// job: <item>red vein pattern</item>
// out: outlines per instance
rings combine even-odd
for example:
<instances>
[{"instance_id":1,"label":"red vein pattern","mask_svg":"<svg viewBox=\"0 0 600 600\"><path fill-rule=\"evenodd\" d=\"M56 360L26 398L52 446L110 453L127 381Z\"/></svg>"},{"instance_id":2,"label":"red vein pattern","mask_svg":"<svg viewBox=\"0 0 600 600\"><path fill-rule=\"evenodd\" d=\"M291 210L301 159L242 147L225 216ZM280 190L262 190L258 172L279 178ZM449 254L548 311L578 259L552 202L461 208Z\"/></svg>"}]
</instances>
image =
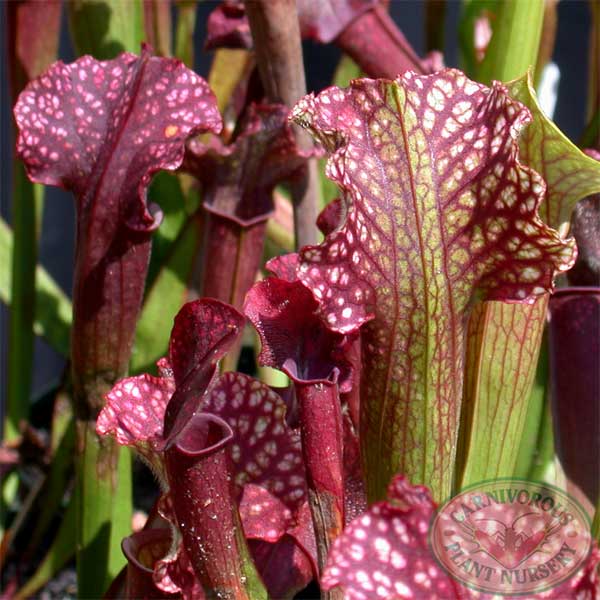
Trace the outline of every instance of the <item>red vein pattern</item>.
<instances>
[{"instance_id":1,"label":"red vein pattern","mask_svg":"<svg viewBox=\"0 0 600 600\"><path fill-rule=\"evenodd\" d=\"M507 85L512 96L526 104L533 114L533 123L525 129L519 139L520 158L523 163L539 172L547 183L547 193L539 207L539 215L545 223L563 232L578 201L584 197L600 191L600 166L591 153L583 152L568 139L564 135L552 121L548 119L539 106L531 80L531 75L527 74Z\"/></svg>"},{"instance_id":2,"label":"red vein pattern","mask_svg":"<svg viewBox=\"0 0 600 600\"><path fill-rule=\"evenodd\" d=\"M548 300L544 295L533 304L515 305L499 302L480 303L473 308L470 316L466 346L467 357L463 394L461 441L461 450L457 459L462 462L460 485L464 486L493 477L507 477L513 475L528 407L527 402L534 380L541 341L545 323ZM493 347L493 359L490 358L489 346Z\"/></svg>"},{"instance_id":3,"label":"red vein pattern","mask_svg":"<svg viewBox=\"0 0 600 600\"><path fill-rule=\"evenodd\" d=\"M517 137L530 117L528 110L508 96L504 87L496 82L491 89L470 81L460 71L448 70L427 77L407 73L396 81L357 80L346 91L335 88L303 98L293 110L294 121L308 129L331 153L326 174L339 185L345 205L345 220L320 246L306 247L301 251L299 277L321 304L321 314L331 329L344 333L362 328L363 373L370 374L361 384L361 440L370 500L382 497L391 476L399 470L416 481L429 484L436 498L445 498L450 490L461 396L464 326L471 301L480 298L529 303L551 288L554 275L570 268L576 256L573 240L565 241L541 222L536 213L546 186L538 174L518 163Z\"/></svg>"},{"instance_id":4,"label":"red vein pattern","mask_svg":"<svg viewBox=\"0 0 600 600\"><path fill-rule=\"evenodd\" d=\"M469 440L460 458L465 464L462 485L493 477L513 475L537 364L542 332L546 322L548 296L538 301L535 306L509 305L502 303L487 303L477 306L469 321L463 415ZM519 136L519 155L522 162L542 175L548 188L542 202L538 207L540 218L565 236L573 207L583 196L600 191L600 166L567 139L539 108L529 73L507 85L512 96L525 104L531 110L533 121ZM569 271L568 277L572 276L580 263L582 248L578 239L579 258L574 268ZM497 434L490 435L492 428Z\"/></svg>"}]
</instances>

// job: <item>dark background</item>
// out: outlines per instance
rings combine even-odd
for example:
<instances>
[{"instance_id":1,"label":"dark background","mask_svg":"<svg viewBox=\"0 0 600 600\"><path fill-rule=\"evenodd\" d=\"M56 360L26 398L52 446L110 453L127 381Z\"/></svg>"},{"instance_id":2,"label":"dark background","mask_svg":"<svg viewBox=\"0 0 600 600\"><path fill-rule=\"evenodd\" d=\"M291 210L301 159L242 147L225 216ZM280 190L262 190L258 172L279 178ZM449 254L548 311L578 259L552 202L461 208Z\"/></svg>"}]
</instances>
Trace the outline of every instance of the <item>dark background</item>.
<instances>
[{"instance_id":1,"label":"dark background","mask_svg":"<svg viewBox=\"0 0 600 600\"><path fill-rule=\"evenodd\" d=\"M558 65L561 75L557 105L554 120L570 139L577 140L584 128L590 16L588 5L584 0L564 0L558 4L559 24L553 61ZM39 257L42 264L67 293L71 291L74 241L74 202L69 194L57 188L47 188ZM0 59L0 130L0 213L10 224L11 216L12 128L11 103L7 77L5 35L3 35ZM308 91L317 91L330 84L340 53L333 45L325 46L312 43L304 43ZM423 2L416 0L391 0L390 13L419 54L424 53ZM60 376L65 363L42 339L36 341L33 381L33 397L38 396L55 384ZM445 60L446 66L458 66L457 33L460 5L459 0L449 0L446 9ZM216 2L201 2L198 8L196 34L196 71L206 78L212 54L202 51L207 14L215 7ZM0 304L0 406L4 406L7 384L7 357L10 350L8 342L8 309ZM64 13L59 57L67 63L75 58L68 31ZM2 30L5 31L4 10L2 6Z\"/></svg>"}]
</instances>

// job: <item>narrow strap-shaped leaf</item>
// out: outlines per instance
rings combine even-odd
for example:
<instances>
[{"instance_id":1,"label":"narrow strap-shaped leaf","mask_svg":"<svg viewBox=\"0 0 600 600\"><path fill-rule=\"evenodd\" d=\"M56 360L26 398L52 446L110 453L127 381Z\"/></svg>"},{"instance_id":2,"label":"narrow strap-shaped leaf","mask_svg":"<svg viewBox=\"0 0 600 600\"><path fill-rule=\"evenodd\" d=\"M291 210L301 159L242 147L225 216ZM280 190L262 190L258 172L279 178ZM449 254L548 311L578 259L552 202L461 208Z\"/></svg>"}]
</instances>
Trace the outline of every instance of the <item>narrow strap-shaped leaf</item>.
<instances>
[{"instance_id":1,"label":"narrow strap-shaped leaf","mask_svg":"<svg viewBox=\"0 0 600 600\"><path fill-rule=\"evenodd\" d=\"M27 179L22 165L15 163L13 167L12 211L12 225L16 234L11 262L2 266L7 269L12 266L9 325L10 352L8 356L7 391L4 425L4 440L12 440L20 436L20 422L29 416L31 387L33 378L34 324L36 305L36 271L38 243L43 209L44 191L41 186L33 184ZM59 43L61 4L58 0L51 0L42 4L32 1L7 3L5 7L8 65L13 103L28 82L41 74L56 57Z\"/></svg>"},{"instance_id":2,"label":"narrow strap-shaped leaf","mask_svg":"<svg viewBox=\"0 0 600 600\"><path fill-rule=\"evenodd\" d=\"M36 269L39 237L43 210L44 190L42 186L34 184L28 180L22 165L15 161L13 171L13 228L15 233L11 264L6 264L5 268L12 267L10 295L9 303L11 308L9 326L10 351L8 355L8 368L7 403L4 421L4 437L8 441L18 438L21 431L21 422L28 418L30 409L32 383L33 379L34 337L33 327L36 308Z\"/></svg>"},{"instance_id":3,"label":"narrow strap-shaped leaf","mask_svg":"<svg viewBox=\"0 0 600 600\"><path fill-rule=\"evenodd\" d=\"M39 551L40 542L46 534L49 526L59 510L65 493L73 476L74 465L73 460L75 441L75 427L73 415L69 411L65 416L67 421L65 429L60 437L60 442L54 450L52 462L42 490L43 499L40 503L34 529L30 536L26 554L33 555ZM53 426L60 421L60 416L55 415ZM59 404L65 399L57 398L55 403Z\"/></svg>"},{"instance_id":4,"label":"narrow strap-shaped leaf","mask_svg":"<svg viewBox=\"0 0 600 600\"><path fill-rule=\"evenodd\" d=\"M72 315L71 302L67 296L43 267L38 265L36 269L36 291L35 314L33 325L36 335L42 336L53 349L64 356L68 356L70 343L70 330ZM13 232L4 220L0 219L0 298L6 305L10 304L11 292L11 278L9 268L12 263L13 241Z\"/></svg>"},{"instance_id":5,"label":"narrow strap-shaped leaf","mask_svg":"<svg viewBox=\"0 0 600 600\"><path fill-rule=\"evenodd\" d=\"M530 302L551 287L554 274L569 269L575 258L573 241L563 242L556 232L543 225L536 213L545 187L539 175L519 163L516 139L529 118L529 111L511 99L499 83L490 88L473 83L458 71L449 70L430 76L405 75L394 82L358 80L346 91L330 88L316 97L308 96L294 108L293 118L310 130L331 152L327 173L342 188L346 222L327 237L323 245L302 249L299 276L320 302L322 314L329 327L340 332L356 331L362 324L363 372L370 375L361 379L361 442L370 499L381 497L392 474L401 472L431 487L436 498L449 495L456 444L462 380L464 326L470 302L478 296L489 299Z\"/></svg>"},{"instance_id":6,"label":"narrow strap-shaped leaf","mask_svg":"<svg viewBox=\"0 0 600 600\"><path fill-rule=\"evenodd\" d=\"M146 290L152 286L158 274L163 267L173 251L173 245L185 226L188 217L186 207L187 200L183 190L179 175L164 171L157 174L152 181L148 193L149 200L159 206L163 216L160 227L153 236L152 250L146 283Z\"/></svg>"},{"instance_id":7,"label":"narrow strap-shaped leaf","mask_svg":"<svg viewBox=\"0 0 600 600\"><path fill-rule=\"evenodd\" d=\"M176 5L177 7L177 14L175 36L175 46L174 50L175 56L181 60L184 64L190 68L194 68L194 36L196 20L197 3L193 0L179 0Z\"/></svg>"},{"instance_id":8,"label":"narrow strap-shaped leaf","mask_svg":"<svg viewBox=\"0 0 600 600\"><path fill-rule=\"evenodd\" d=\"M35 314L39 306L36 296L36 289L38 244L43 211L44 195L43 187L28 180L22 165L15 161L13 165L12 212L12 225L15 233L14 246L10 261L2 264L5 270L10 270L10 295L7 301L11 307L9 315L9 342L11 350L8 354L7 369L6 404L3 419L5 441L13 441L21 435L21 423L29 417L33 376ZM57 56L60 32L61 1L51 0L42 4L32 1L6 3L4 8L7 60L11 92L13 102L29 81L40 75ZM2 485L2 506L11 502L16 490L16 477L10 476Z\"/></svg>"},{"instance_id":9,"label":"narrow strap-shaped leaf","mask_svg":"<svg viewBox=\"0 0 600 600\"><path fill-rule=\"evenodd\" d=\"M76 538L76 507L75 499L71 498L55 538L40 564L32 576L13 598L18 599L25 599L30 597L56 575L73 557L75 552Z\"/></svg>"},{"instance_id":10,"label":"narrow strap-shaped leaf","mask_svg":"<svg viewBox=\"0 0 600 600\"><path fill-rule=\"evenodd\" d=\"M212 90L217 98L219 109L222 114L226 114L227 108L231 103L233 94L240 83L248 78L248 73L254 64L254 59L251 53L244 50L221 48L215 52L208 80ZM235 123L227 123L227 116L225 126L233 127Z\"/></svg>"}]
</instances>

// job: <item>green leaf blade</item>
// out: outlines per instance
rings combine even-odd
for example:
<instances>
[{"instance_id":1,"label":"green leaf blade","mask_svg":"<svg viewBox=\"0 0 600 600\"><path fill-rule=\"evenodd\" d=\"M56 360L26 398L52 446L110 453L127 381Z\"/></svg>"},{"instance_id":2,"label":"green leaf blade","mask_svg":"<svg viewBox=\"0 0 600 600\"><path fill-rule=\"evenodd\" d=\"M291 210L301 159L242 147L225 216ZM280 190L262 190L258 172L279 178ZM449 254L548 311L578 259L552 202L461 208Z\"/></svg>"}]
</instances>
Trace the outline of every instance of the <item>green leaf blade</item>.
<instances>
[{"instance_id":1,"label":"green leaf blade","mask_svg":"<svg viewBox=\"0 0 600 600\"><path fill-rule=\"evenodd\" d=\"M33 329L36 335L43 337L54 350L65 357L69 355L71 320L72 322L72 308L70 299L42 266L38 265L36 269L35 284L35 318L33 324ZM5 304L10 305L12 294L12 285L9 267L12 263L13 247L13 233L10 227L0 218L0 298Z\"/></svg>"}]
</instances>

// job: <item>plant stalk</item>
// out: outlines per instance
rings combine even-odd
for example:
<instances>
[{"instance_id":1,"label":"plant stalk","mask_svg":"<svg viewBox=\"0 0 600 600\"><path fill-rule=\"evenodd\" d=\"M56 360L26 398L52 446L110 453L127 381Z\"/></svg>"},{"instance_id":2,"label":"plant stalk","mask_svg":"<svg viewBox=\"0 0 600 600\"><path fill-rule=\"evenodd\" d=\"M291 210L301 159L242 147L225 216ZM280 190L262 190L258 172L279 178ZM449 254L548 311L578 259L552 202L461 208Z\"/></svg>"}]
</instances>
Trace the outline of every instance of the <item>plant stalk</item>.
<instances>
[{"instance_id":1,"label":"plant stalk","mask_svg":"<svg viewBox=\"0 0 600 600\"><path fill-rule=\"evenodd\" d=\"M498 11L494 25L493 34L484 59L478 71L477 79L481 82L489 85L493 80L508 81L521 76L532 66L536 66L544 17L545 0L512 0L498 3Z\"/></svg>"},{"instance_id":2,"label":"plant stalk","mask_svg":"<svg viewBox=\"0 0 600 600\"><path fill-rule=\"evenodd\" d=\"M183 539L183 544L208 599L233 600L266 600L267 596L262 582L254 566L244 537L235 497L227 446L231 440L233 433L226 423L218 417L208 413L196 413L167 444L165 461L175 516Z\"/></svg>"},{"instance_id":3,"label":"plant stalk","mask_svg":"<svg viewBox=\"0 0 600 600\"><path fill-rule=\"evenodd\" d=\"M14 242L12 260L12 279L10 303L8 370L7 404L4 423L4 441L13 441L20 436L20 422L28 417L30 400L33 363L35 299L35 287L38 241L43 210L44 186L30 182L21 163L15 160L13 167L13 186L12 201ZM38 76L55 60L58 49L61 5L55 0L40 5L34 2L8 3L5 14L8 62L11 94L13 104L28 82Z\"/></svg>"},{"instance_id":4,"label":"plant stalk","mask_svg":"<svg viewBox=\"0 0 600 600\"><path fill-rule=\"evenodd\" d=\"M537 65L535 72L535 82L538 83L541 77L543 69L551 60L555 45L558 22L557 8L558 0L545 0L544 5L544 16L542 29L540 37L540 45L538 53Z\"/></svg>"},{"instance_id":5,"label":"plant stalk","mask_svg":"<svg viewBox=\"0 0 600 600\"><path fill-rule=\"evenodd\" d=\"M8 379L7 406L4 427L4 439L9 442L20 438L20 423L28 418L30 405L31 385L33 374L34 333L33 328L36 301L35 282L38 246L44 199L44 186L30 182L21 163L15 160L13 172L13 237L12 276L9 329Z\"/></svg>"},{"instance_id":6,"label":"plant stalk","mask_svg":"<svg viewBox=\"0 0 600 600\"><path fill-rule=\"evenodd\" d=\"M427 51L437 50L444 51L444 30L446 11L446 0L426 0L425 9L425 21L426 43Z\"/></svg>"},{"instance_id":7,"label":"plant stalk","mask_svg":"<svg viewBox=\"0 0 600 600\"><path fill-rule=\"evenodd\" d=\"M127 371L137 319L142 300L150 253L150 234L132 235L123 224L107 254L99 258L95 245L102 236L102 225L84 210L81 202L78 206L77 242L73 299L73 322L71 340L71 366L76 424L76 518L78 593L81 598L97 597L104 592L125 563L120 547L121 539L130 532L132 507L130 454L122 449L112 440L100 440L95 431L95 420L104 403L104 396ZM122 2L118 0L75 0L67 4L71 32L78 54L90 54L99 59L111 59L123 51L138 53L145 38L143 5L141 0Z\"/></svg>"},{"instance_id":8,"label":"plant stalk","mask_svg":"<svg viewBox=\"0 0 600 600\"><path fill-rule=\"evenodd\" d=\"M304 384L296 381L295 386L299 399L302 447L307 473L309 500L315 531L319 571L323 574L331 544L342 532L344 525L344 488L343 457L343 438L342 417L337 384L314 383Z\"/></svg>"},{"instance_id":9,"label":"plant stalk","mask_svg":"<svg viewBox=\"0 0 600 600\"><path fill-rule=\"evenodd\" d=\"M369 77L393 79L408 70L421 74L425 72L419 57L403 34L395 24L383 6L379 3L374 9L364 13L348 25L336 39L336 44L348 55L352 58Z\"/></svg>"},{"instance_id":10,"label":"plant stalk","mask_svg":"<svg viewBox=\"0 0 600 600\"><path fill-rule=\"evenodd\" d=\"M171 48L172 44L171 35L172 28L171 17L171 2L163 0L143 0L143 6L144 27L146 35L146 40L154 49L157 55L168 57L172 54Z\"/></svg>"},{"instance_id":11,"label":"plant stalk","mask_svg":"<svg viewBox=\"0 0 600 600\"><path fill-rule=\"evenodd\" d=\"M129 452L121 450L113 439L99 439L95 430L95 420L87 422L81 421L77 422L78 454L76 460L77 472L76 502L77 560L78 594L79 598L94 598L103 594L124 564L124 560L120 554L120 545L123 533L130 530L131 508L131 461Z\"/></svg>"},{"instance_id":12,"label":"plant stalk","mask_svg":"<svg viewBox=\"0 0 600 600\"><path fill-rule=\"evenodd\" d=\"M271 102L284 104L291 108L306 92L306 86L299 25L295 0L254 0L246 3L246 9L254 41L258 68L265 91ZM308 161L307 175L291 188L294 207L294 223L296 247L313 244L317 241L316 217L320 190L316 163L314 159ZM307 134L296 127L294 130L299 151L310 153L313 149L313 142Z\"/></svg>"},{"instance_id":13,"label":"plant stalk","mask_svg":"<svg viewBox=\"0 0 600 600\"><path fill-rule=\"evenodd\" d=\"M175 56L181 60L184 64L190 68L194 68L194 36L196 17L196 1L180 0L177 4L177 14L175 38Z\"/></svg>"},{"instance_id":14,"label":"plant stalk","mask_svg":"<svg viewBox=\"0 0 600 600\"><path fill-rule=\"evenodd\" d=\"M220 213L205 204L206 213L204 234L206 241L206 250L200 295L220 299L241 310L246 293L253 284L261 262L268 215L251 223L243 224L236 219ZM223 265L229 265L232 269L224 272Z\"/></svg>"}]
</instances>

